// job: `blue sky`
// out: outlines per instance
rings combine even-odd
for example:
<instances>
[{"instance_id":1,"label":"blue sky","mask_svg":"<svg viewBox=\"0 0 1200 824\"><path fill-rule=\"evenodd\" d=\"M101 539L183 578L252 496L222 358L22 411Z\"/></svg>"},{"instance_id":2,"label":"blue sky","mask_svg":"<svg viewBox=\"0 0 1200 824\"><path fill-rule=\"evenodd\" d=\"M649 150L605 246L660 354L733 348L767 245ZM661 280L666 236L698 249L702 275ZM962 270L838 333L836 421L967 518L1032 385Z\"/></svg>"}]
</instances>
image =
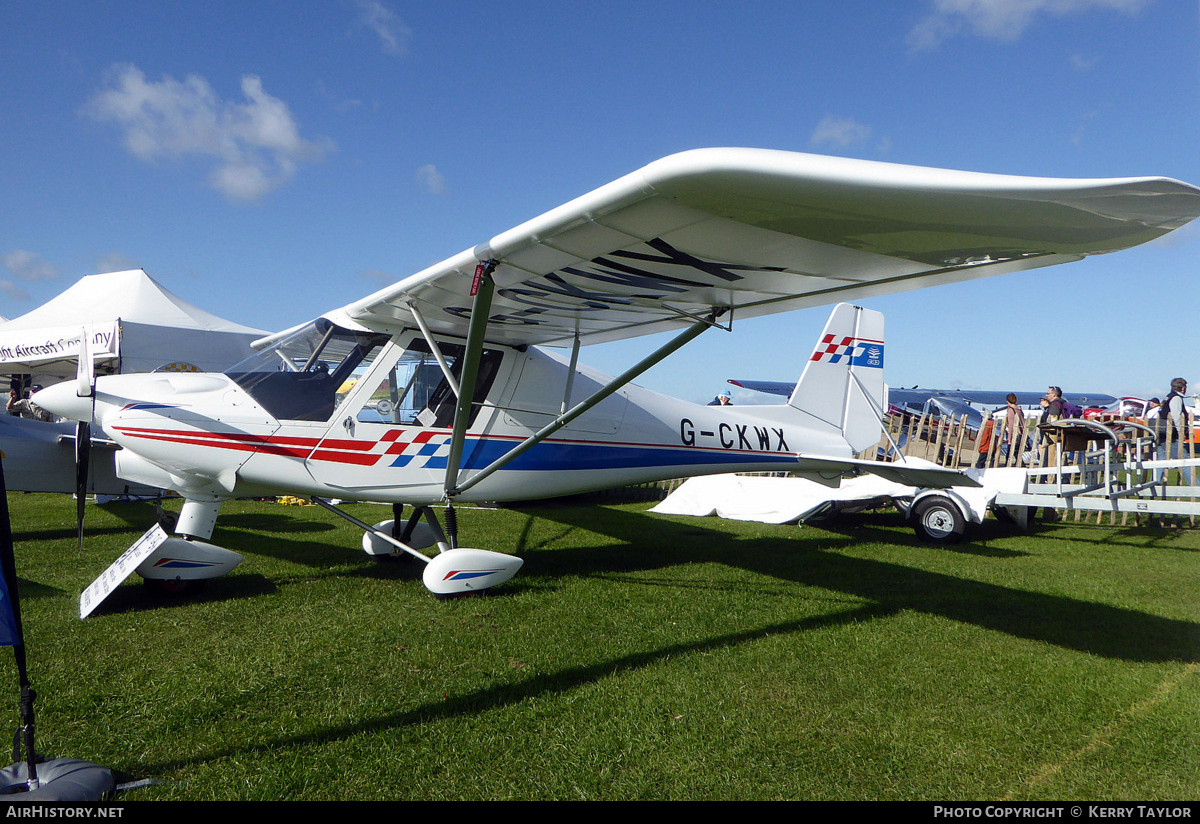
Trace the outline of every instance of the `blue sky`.
<instances>
[{"instance_id":1,"label":"blue sky","mask_svg":"<svg viewBox=\"0 0 1200 824\"><path fill-rule=\"evenodd\" d=\"M396 0L217 2L59 2L7 0L0 5L0 216L0 315L13 318L36 307L88 273L140 267L184 299L231 320L275 331L352 301L664 155L701 146L739 145L812 152L977 171L1062 177L1165 175L1200 185L1200 7L1195 0L952 0L809 2L403 2ZM887 379L892 385L1034 390L1054 382L1069 390L1161 395L1175 374L1200 382L1196 305L1200 228L1190 226L1155 244L1066 266L865 301L888 317ZM730 378L795 379L827 315L820 309L739 323L732 334L713 331L647 374L639 383L688 399L707 400ZM655 343L640 340L588 348L581 359L612 374Z\"/></svg>"}]
</instances>

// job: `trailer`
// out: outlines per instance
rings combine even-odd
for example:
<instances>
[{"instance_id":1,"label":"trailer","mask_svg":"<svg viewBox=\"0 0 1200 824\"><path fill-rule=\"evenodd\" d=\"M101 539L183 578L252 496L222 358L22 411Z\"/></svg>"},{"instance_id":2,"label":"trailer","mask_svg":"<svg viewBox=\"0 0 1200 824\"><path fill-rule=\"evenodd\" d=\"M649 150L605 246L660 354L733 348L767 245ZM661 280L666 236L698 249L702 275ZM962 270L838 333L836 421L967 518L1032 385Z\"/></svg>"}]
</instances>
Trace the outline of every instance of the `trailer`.
<instances>
[{"instance_id":1,"label":"trailer","mask_svg":"<svg viewBox=\"0 0 1200 824\"><path fill-rule=\"evenodd\" d=\"M1157 458L1159 435L1147 426L1133 421L1101 421L1069 418L1042 425L1042 434L1052 441L1053 462L1035 467L968 470L964 473L981 485L980 491L958 487L917 490L910 501L897 500L920 538L932 543L956 543L965 536L969 523L981 524L989 509L997 516L1027 530L1031 516L1038 508L1062 511L1126 513L1151 517L1200 517L1200 486L1193 485L1200 457ZM1175 444L1175 452L1190 455L1190 443ZM1178 473L1180 484L1170 483Z\"/></svg>"}]
</instances>

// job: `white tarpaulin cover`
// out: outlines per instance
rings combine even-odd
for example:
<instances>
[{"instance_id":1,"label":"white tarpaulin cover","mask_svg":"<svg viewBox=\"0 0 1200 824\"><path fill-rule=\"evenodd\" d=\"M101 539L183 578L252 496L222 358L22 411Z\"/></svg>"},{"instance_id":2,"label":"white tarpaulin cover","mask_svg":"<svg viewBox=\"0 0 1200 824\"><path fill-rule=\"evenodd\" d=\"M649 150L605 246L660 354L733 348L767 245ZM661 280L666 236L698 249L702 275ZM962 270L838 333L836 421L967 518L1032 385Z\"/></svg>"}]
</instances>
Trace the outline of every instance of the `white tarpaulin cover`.
<instances>
[{"instance_id":1,"label":"white tarpaulin cover","mask_svg":"<svg viewBox=\"0 0 1200 824\"><path fill-rule=\"evenodd\" d=\"M100 372L149 372L165 368L196 368L202 371L220 371L250 355L250 342L267 334L263 331L233 323L201 310L172 294L139 269L84 277L66 291L35 310L0 325L0 374L35 373L39 375L67 377L75 375L80 334L86 329L93 358Z\"/></svg>"},{"instance_id":2,"label":"white tarpaulin cover","mask_svg":"<svg viewBox=\"0 0 1200 824\"><path fill-rule=\"evenodd\" d=\"M837 489L802 477L745 476L726 474L689 478L651 511L656 513L701 516L716 515L722 518L780 524L802 520L830 501L870 500L874 498L912 495L915 489L870 475L844 480Z\"/></svg>"},{"instance_id":3,"label":"white tarpaulin cover","mask_svg":"<svg viewBox=\"0 0 1200 824\"><path fill-rule=\"evenodd\" d=\"M901 485L870 474L842 480L840 487L832 487L801 477L748 476L726 474L690 478L650 511L661 514L704 516L714 515L728 519L780 524L802 521L831 502L867 501L881 497L910 498L918 492L917 487ZM1024 469L1003 468L983 470L968 470L965 474L977 480L981 487L955 486L950 490L963 505L964 513L974 522L981 522L989 506L999 492L1022 492L1028 474ZM910 458L910 462L920 465L929 463Z\"/></svg>"}]
</instances>

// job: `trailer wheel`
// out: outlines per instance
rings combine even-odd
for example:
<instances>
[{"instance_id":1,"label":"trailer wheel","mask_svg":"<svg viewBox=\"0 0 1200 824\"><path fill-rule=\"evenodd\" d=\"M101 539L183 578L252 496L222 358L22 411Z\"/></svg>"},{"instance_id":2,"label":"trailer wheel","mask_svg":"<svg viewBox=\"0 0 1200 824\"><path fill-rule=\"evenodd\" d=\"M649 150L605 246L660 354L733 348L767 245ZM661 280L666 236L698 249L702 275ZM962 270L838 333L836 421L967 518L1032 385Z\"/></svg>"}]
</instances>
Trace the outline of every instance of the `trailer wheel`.
<instances>
[{"instance_id":1,"label":"trailer wheel","mask_svg":"<svg viewBox=\"0 0 1200 824\"><path fill-rule=\"evenodd\" d=\"M960 541L965 533L966 521L961 511L953 501L943 496L929 496L918 501L911 510L916 533L922 540L932 543L954 544Z\"/></svg>"}]
</instances>

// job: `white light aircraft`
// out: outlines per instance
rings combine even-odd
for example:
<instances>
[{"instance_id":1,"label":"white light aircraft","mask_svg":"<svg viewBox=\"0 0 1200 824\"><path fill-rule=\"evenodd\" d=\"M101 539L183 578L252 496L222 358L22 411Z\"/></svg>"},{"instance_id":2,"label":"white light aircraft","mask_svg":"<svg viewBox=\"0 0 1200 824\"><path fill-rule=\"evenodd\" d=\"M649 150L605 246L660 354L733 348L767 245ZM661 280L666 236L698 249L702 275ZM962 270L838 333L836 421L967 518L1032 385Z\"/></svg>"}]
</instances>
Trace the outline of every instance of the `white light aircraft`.
<instances>
[{"instance_id":1,"label":"white light aircraft","mask_svg":"<svg viewBox=\"0 0 1200 824\"><path fill-rule=\"evenodd\" d=\"M424 583L439 596L482 590L510 579L523 561L497 552L459 547L453 504L534 499L662 479L722 472L785 470L835 485L844 473L868 471L919 486L949 485L958 473L854 460L880 436L884 345L882 315L846 304L836 306L815 352L780 340L779 355L794 351L807 364L786 405L730 408L696 405L658 395L630 381L706 330L753 317L1072 261L1150 241L1200 216L1200 189L1165 178L1070 180L998 176L754 149L703 149L669 156L307 325L265 340L259 354L221 374L123 375L52 386L34 400L58 415L91 422L122 447L117 469L124 478L179 491L185 498L176 532L139 571L145 576L211 577L226 572L239 556L208 544L221 502L233 497L284 493L321 498L339 498L413 505L413 515L365 528L368 552L405 552L426 562ZM581 345L667 331L679 334L615 379L577 365ZM191 572L171 572L174 557L188 553ZM448 503L443 531L430 507ZM554 355L537 345L564 347L568 354Z\"/></svg>"}]
</instances>

